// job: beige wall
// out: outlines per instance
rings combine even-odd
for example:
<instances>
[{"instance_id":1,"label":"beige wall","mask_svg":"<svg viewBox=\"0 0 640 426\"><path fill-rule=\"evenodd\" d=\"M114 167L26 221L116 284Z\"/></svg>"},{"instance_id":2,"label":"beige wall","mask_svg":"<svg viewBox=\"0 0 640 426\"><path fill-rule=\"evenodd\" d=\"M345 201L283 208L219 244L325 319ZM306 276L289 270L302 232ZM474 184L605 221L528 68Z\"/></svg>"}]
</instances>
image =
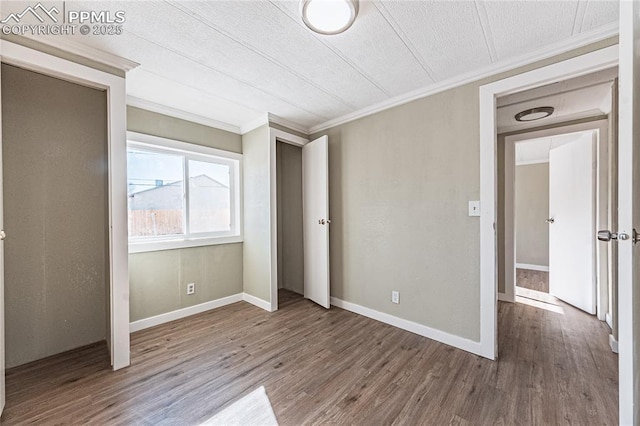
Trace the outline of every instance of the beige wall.
<instances>
[{"instance_id":1,"label":"beige wall","mask_svg":"<svg viewBox=\"0 0 640 426\"><path fill-rule=\"evenodd\" d=\"M293 291L300 294L304 294L304 277L302 203L302 151L300 147L281 142L277 142L276 152L277 156L277 198L278 246L277 250L278 260L278 287Z\"/></svg>"},{"instance_id":2,"label":"beige wall","mask_svg":"<svg viewBox=\"0 0 640 426\"><path fill-rule=\"evenodd\" d=\"M130 255L130 320L135 321L232 295L242 293L242 243L237 243L134 254ZM196 294L186 295L186 287L188 283L196 283Z\"/></svg>"},{"instance_id":3,"label":"beige wall","mask_svg":"<svg viewBox=\"0 0 640 426\"><path fill-rule=\"evenodd\" d=\"M191 122L177 118L152 112L138 108L127 106L127 130L176 140L224 150L237 153L242 153L242 141L240 135L226 131Z\"/></svg>"},{"instance_id":4,"label":"beige wall","mask_svg":"<svg viewBox=\"0 0 640 426\"><path fill-rule=\"evenodd\" d=\"M219 245L133 254L129 255L130 295L130 321L135 321L239 293L243 291L242 267L243 263L242 244L224 244ZM220 149L238 153L242 152L241 137L236 134L132 107L127 107L128 130ZM196 294L186 296L186 285L192 282L196 283Z\"/></svg>"},{"instance_id":5,"label":"beige wall","mask_svg":"<svg viewBox=\"0 0 640 426\"><path fill-rule=\"evenodd\" d=\"M549 163L540 163L538 164L522 165L516 166L515 197L515 221L516 243L516 263L543 266L549 266L549 243L548 224L544 221L548 218L549 210Z\"/></svg>"},{"instance_id":6,"label":"beige wall","mask_svg":"<svg viewBox=\"0 0 640 426\"><path fill-rule=\"evenodd\" d=\"M105 92L85 87L7 65L2 65L2 115L4 183L4 222L8 237L5 243L5 282L6 366L11 367L105 339L106 335L106 284L108 280L107 225L107 102Z\"/></svg>"},{"instance_id":7,"label":"beige wall","mask_svg":"<svg viewBox=\"0 0 640 426\"><path fill-rule=\"evenodd\" d=\"M267 302L271 302L271 226L270 175L271 152L268 125L264 125L242 136L243 163L244 175L243 181L244 211L244 230L243 253L244 259L243 276L244 292Z\"/></svg>"},{"instance_id":8,"label":"beige wall","mask_svg":"<svg viewBox=\"0 0 640 426\"><path fill-rule=\"evenodd\" d=\"M479 89L480 85L614 44L618 41L614 38L499 75L452 89L317 133L311 137L329 134L330 213L332 221L330 238L331 262L331 294L344 300L419 323L455 335L478 341L480 309L479 218L467 217L467 201L479 199ZM401 291L400 304L390 303L391 290Z\"/></svg>"}]
</instances>

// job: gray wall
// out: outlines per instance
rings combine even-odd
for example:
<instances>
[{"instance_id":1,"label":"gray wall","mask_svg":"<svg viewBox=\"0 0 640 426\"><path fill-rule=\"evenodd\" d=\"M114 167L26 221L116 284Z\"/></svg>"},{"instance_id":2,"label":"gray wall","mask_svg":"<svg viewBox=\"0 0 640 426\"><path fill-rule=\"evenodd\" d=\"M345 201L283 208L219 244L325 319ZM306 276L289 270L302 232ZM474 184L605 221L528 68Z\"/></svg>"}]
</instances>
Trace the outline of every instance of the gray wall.
<instances>
[{"instance_id":1,"label":"gray wall","mask_svg":"<svg viewBox=\"0 0 640 426\"><path fill-rule=\"evenodd\" d=\"M242 293L242 243L235 243L200 247L130 254L130 320L135 321L232 295ZM188 283L196 283L196 294L186 295L186 287Z\"/></svg>"},{"instance_id":2,"label":"gray wall","mask_svg":"<svg viewBox=\"0 0 640 426\"><path fill-rule=\"evenodd\" d=\"M548 218L549 210L549 163L541 163L537 164L523 165L516 166L515 201L516 263L543 266L549 266L549 225L544 221Z\"/></svg>"},{"instance_id":3,"label":"gray wall","mask_svg":"<svg viewBox=\"0 0 640 426\"><path fill-rule=\"evenodd\" d=\"M293 291L300 294L304 294L304 266L302 206L302 151L300 147L277 141L276 151L277 173L277 214L278 244L277 248L278 260L278 287Z\"/></svg>"},{"instance_id":4,"label":"gray wall","mask_svg":"<svg viewBox=\"0 0 640 426\"><path fill-rule=\"evenodd\" d=\"M243 283L242 268L243 262L242 243L200 247L133 254L129 254L130 296L130 320L135 321L243 292ZM131 107L127 107L128 130L216 148L238 153L242 152L241 137L236 134L175 118ZM186 284L196 282L196 294L186 296Z\"/></svg>"},{"instance_id":5,"label":"gray wall","mask_svg":"<svg viewBox=\"0 0 640 426\"><path fill-rule=\"evenodd\" d=\"M11 367L105 339L106 335L108 265L107 240L107 102L105 92L85 87L7 65L2 65L2 115L4 182L4 221L8 237L5 244L6 365Z\"/></svg>"},{"instance_id":6,"label":"gray wall","mask_svg":"<svg viewBox=\"0 0 640 426\"><path fill-rule=\"evenodd\" d=\"M479 86L500 79L614 44L618 39L610 39L524 67L452 89L314 134L311 139L327 133L329 137L330 212L332 221L330 241L331 259L331 294L341 299L419 323L448 333L478 341L480 336L479 321L480 303L479 220L467 215L467 201L479 199ZM400 305L390 303L391 290L401 291Z\"/></svg>"},{"instance_id":7,"label":"gray wall","mask_svg":"<svg viewBox=\"0 0 640 426\"><path fill-rule=\"evenodd\" d=\"M243 276L244 292L267 302L271 302L271 238L270 163L271 155L268 124L258 128L242 136L243 163L244 175L243 181L244 213L244 229L243 252L244 259Z\"/></svg>"}]
</instances>

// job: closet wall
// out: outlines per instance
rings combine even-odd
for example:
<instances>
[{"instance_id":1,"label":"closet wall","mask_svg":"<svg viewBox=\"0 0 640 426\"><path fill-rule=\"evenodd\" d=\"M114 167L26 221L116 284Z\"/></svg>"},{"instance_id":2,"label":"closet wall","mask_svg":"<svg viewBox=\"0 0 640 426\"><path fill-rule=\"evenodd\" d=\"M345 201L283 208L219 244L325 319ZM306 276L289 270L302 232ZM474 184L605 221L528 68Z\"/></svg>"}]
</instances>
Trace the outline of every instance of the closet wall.
<instances>
[{"instance_id":1,"label":"closet wall","mask_svg":"<svg viewBox=\"0 0 640 426\"><path fill-rule=\"evenodd\" d=\"M5 294L6 364L8 368L106 339L108 304L107 103L107 93L4 64L1 71L3 167L5 242Z\"/></svg>"},{"instance_id":2,"label":"closet wall","mask_svg":"<svg viewBox=\"0 0 640 426\"><path fill-rule=\"evenodd\" d=\"M300 294L304 294L303 243L302 198L302 148L281 142L277 142L276 147L277 213L278 287L293 291Z\"/></svg>"}]
</instances>

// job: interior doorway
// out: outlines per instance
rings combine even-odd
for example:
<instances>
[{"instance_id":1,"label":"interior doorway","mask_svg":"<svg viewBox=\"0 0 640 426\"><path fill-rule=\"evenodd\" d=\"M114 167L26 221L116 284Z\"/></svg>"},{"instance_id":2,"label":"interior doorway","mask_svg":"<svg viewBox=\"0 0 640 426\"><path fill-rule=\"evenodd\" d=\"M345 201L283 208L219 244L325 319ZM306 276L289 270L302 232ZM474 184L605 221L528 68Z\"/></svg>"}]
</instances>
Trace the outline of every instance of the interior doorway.
<instances>
[{"instance_id":1,"label":"interior doorway","mask_svg":"<svg viewBox=\"0 0 640 426\"><path fill-rule=\"evenodd\" d=\"M6 367L11 368L87 345L100 343L106 356L110 312L109 287L109 257L107 147L107 97L105 92L6 64L2 64L2 84L4 219L8 238L5 242L5 309Z\"/></svg>"},{"instance_id":2,"label":"interior doorway","mask_svg":"<svg viewBox=\"0 0 640 426\"><path fill-rule=\"evenodd\" d=\"M105 262L107 281L105 285L106 302L109 307L104 309L107 317L105 337L110 356L106 356L114 370L126 367L130 364L127 230L126 207L126 129L125 84L124 78L69 61L0 39L0 48L2 52L2 63L72 83L102 91L106 97L106 159L98 164L86 163L81 164L88 170L98 170L107 174L107 189L104 202L107 207L105 214L108 225L104 231L108 246L105 252ZM5 240L13 238L9 232L5 234L2 207L4 198L1 184L0 186L0 413L4 406L6 394L5 389L5 318L4 281L5 269L3 264ZM49 243L55 247L64 244L64 231L62 237L50 239ZM25 178L29 177L28 171L32 162L26 161L23 165ZM69 101L65 95L52 100L62 104ZM63 224L53 223L60 229L73 224L67 221ZM45 135L44 142L52 140L55 135ZM0 128L0 147L4 137L4 131ZM33 118L34 122L44 119L37 114ZM55 145L51 144L46 148L55 150ZM25 126L22 131L29 132L29 126ZM4 82L2 76L0 71L0 83ZM55 114L47 119L55 119Z\"/></svg>"},{"instance_id":3,"label":"interior doorway","mask_svg":"<svg viewBox=\"0 0 640 426\"><path fill-rule=\"evenodd\" d=\"M596 240L592 237L596 234L597 188L596 175L598 162L607 160L596 155L600 133L594 129L577 132L557 134L553 136L524 140L515 143L514 226L514 252L515 262L512 273L515 277L515 303L535 302L557 305L560 300L592 315L596 314L596 306L598 282L596 272ZM602 310L608 307L605 299ZM609 282L601 282L603 286L607 287ZM606 261L602 266L607 269Z\"/></svg>"},{"instance_id":4,"label":"interior doorway","mask_svg":"<svg viewBox=\"0 0 640 426\"><path fill-rule=\"evenodd\" d=\"M322 136L312 141L274 128L270 128L270 179L271 269L270 283L271 311L277 310L279 303L279 292L295 295L302 294L304 298L310 300L327 309L330 307L329 256L329 192L328 169L328 136Z\"/></svg>"},{"instance_id":5,"label":"interior doorway","mask_svg":"<svg viewBox=\"0 0 640 426\"><path fill-rule=\"evenodd\" d=\"M304 251L303 228L303 200L302 177L302 147L276 140L276 171L277 223L277 270L278 304L279 308L284 308L291 301L304 295Z\"/></svg>"},{"instance_id":6,"label":"interior doorway","mask_svg":"<svg viewBox=\"0 0 640 426\"><path fill-rule=\"evenodd\" d=\"M607 279L607 270L617 266L607 264L607 247L596 242L597 229L605 229L611 210L617 208L608 197L611 182L609 178L611 143L610 133L618 123L612 118L617 70L607 58L602 58L601 64L610 63L595 73L587 74L586 58L563 62L562 66L545 68L542 73L527 73L519 79L509 79L481 88L481 112L488 104L483 104L483 89L497 97L493 106L493 117L486 117L489 125L497 121L498 135L492 130L498 160L496 165L498 192L497 197L497 252L494 259L498 261L498 299L511 302L519 295L514 291L508 294L510 288L516 289L517 236L515 232L514 200L513 193L516 183L516 144L521 141L584 132L585 139L595 144L595 150L586 150L594 154L587 166L591 170L595 161L595 226L591 225L586 232L565 236L565 240L587 238L590 246L595 243L597 251L591 263L574 266L581 273L595 271L598 288L595 296L599 305L597 319L569 305L545 300L524 307L535 316L532 326L537 332L529 347L525 345L517 350L533 351L535 356L548 357L551 352L545 343L555 340L547 332L552 321L561 329L562 342L566 344L565 336L571 335L569 323L575 318L577 327L591 327L590 340L597 348L598 356L608 359L612 374L618 377L617 356L612 353L607 337L613 331L604 324L607 303L606 298L611 284ZM584 117L558 114L555 120L533 122L520 129L500 127L500 106L506 111L510 105L521 111L536 108L529 105L523 108L518 101L532 101L541 106L555 106L562 111L563 104L581 107L574 112L585 113ZM596 100L597 108L583 110L584 105L590 105L587 97L581 98L580 102L573 102L569 99L554 105L549 103L554 96L560 101L566 92L586 94L588 88L601 86L604 92L600 100ZM505 326L496 330L495 351L507 358L514 353L506 349L512 337L505 334ZM521 303L500 303L494 312L502 315L507 311L523 308ZM608 74L612 74L603 81L596 81L585 86L570 87L578 81ZM494 195L489 188L481 183L482 208ZM483 136L488 133L481 121L482 146L485 150L491 141ZM564 369L569 375L579 375L580 367L570 366ZM561 357L571 353L571 346L559 346ZM488 242L487 225L481 240L484 246ZM534 91L546 92L529 98L536 83L540 85ZM553 269L553 254L549 252L549 270ZM615 397L612 403L617 404L617 394L611 393L611 388L607 394ZM587 380L580 386L592 386L594 382ZM572 386L571 392L580 392L579 386ZM563 172L567 173L572 166L565 164ZM569 70L574 63L579 72ZM549 214L546 219L553 220L555 215ZM488 263L482 262L485 267L492 269ZM550 248L555 246L550 237ZM490 159L483 164L492 164ZM557 96L555 89L561 89ZM520 115L516 112L510 118ZM496 218L489 214L489 220ZM550 206L549 213L555 210ZM517 91L520 87L527 90ZM510 278L512 283L506 285Z\"/></svg>"},{"instance_id":7,"label":"interior doorway","mask_svg":"<svg viewBox=\"0 0 640 426\"><path fill-rule=\"evenodd\" d=\"M597 229L606 229L612 212L611 189L615 185L611 171L613 139L610 134L614 129L614 88L618 68L612 67L597 72L501 97L497 99L498 137L498 180L499 190L498 205L498 299L514 303L518 297L516 284L519 274L521 281L526 279L529 287L538 287L562 297L570 303L592 314L596 313L600 321L615 316L610 305L612 289L615 285L610 276L612 262L608 247L597 243L595 237ZM526 110L542 104L554 107L553 113L544 120L518 122L515 118L520 110ZM555 209L565 209L562 220L557 221ZM576 207L580 193L577 189L582 191L583 206ZM519 184L524 192L517 200L516 188ZM549 166L552 156L557 164L555 168ZM576 220L580 218L582 225L578 233ZM575 163L581 157L584 163L579 168ZM549 198L554 198L557 206L549 205ZM565 189L559 190L558 182L564 182ZM557 183L548 182L552 174ZM520 238L516 238L518 226L521 232ZM519 224L515 216L520 213ZM515 205L520 204L519 213Z\"/></svg>"}]
</instances>

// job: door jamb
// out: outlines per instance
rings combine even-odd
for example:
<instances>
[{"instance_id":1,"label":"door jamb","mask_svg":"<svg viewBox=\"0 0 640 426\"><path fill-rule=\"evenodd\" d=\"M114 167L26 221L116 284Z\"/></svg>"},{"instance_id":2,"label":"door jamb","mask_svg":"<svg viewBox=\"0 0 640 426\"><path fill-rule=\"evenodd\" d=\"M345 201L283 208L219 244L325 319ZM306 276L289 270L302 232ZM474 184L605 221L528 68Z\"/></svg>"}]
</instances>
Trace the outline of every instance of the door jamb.
<instances>
[{"instance_id":1,"label":"door jamb","mask_svg":"<svg viewBox=\"0 0 640 426\"><path fill-rule=\"evenodd\" d=\"M126 165L126 104L125 79L120 77L0 39L0 61L86 86L106 90L107 95L108 145L109 241L110 315L110 335L107 343L110 347L112 369L117 370L130 365L128 249L127 206L126 183L127 176Z\"/></svg>"},{"instance_id":2,"label":"door jamb","mask_svg":"<svg viewBox=\"0 0 640 426\"><path fill-rule=\"evenodd\" d=\"M277 242L277 213L277 167L276 150L277 142L281 142L301 147L305 145L309 142L308 138L301 137L284 131L269 127L269 133L270 173L269 177L270 187L270 265L270 312L275 312L278 308L278 274L277 267L278 263Z\"/></svg>"}]
</instances>

